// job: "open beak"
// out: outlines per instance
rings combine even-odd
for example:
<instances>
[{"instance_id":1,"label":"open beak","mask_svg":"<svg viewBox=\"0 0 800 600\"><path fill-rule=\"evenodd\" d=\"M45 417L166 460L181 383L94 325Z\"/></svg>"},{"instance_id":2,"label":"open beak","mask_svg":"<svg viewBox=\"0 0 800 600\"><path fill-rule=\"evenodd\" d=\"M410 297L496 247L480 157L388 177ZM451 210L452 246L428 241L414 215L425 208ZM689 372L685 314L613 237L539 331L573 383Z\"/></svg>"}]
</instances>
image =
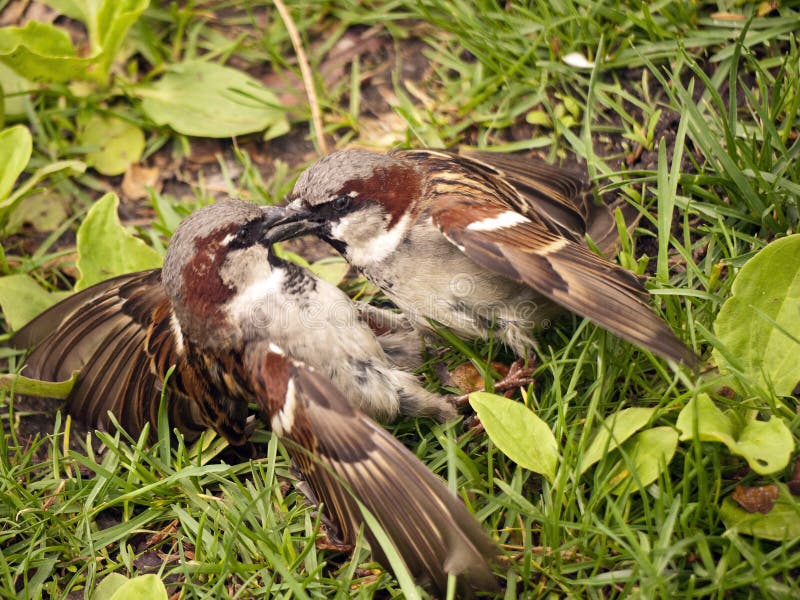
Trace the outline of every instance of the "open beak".
<instances>
[{"instance_id":1,"label":"open beak","mask_svg":"<svg viewBox=\"0 0 800 600\"><path fill-rule=\"evenodd\" d=\"M322 223L314 219L313 214L301 208L296 208L291 206L285 207L264 207L264 218L262 222L262 238L261 242L265 245L270 245L276 242L315 233L321 229Z\"/></svg>"}]
</instances>

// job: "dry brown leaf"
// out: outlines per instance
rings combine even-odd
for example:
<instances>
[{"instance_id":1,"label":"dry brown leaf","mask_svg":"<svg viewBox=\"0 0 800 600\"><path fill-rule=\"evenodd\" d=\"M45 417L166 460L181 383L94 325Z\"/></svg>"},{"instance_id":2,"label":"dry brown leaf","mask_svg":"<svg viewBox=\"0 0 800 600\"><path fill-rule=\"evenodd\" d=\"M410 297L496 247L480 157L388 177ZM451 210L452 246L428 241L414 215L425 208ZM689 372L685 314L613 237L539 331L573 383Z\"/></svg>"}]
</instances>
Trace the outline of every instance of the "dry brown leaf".
<instances>
[{"instance_id":1,"label":"dry brown leaf","mask_svg":"<svg viewBox=\"0 0 800 600\"><path fill-rule=\"evenodd\" d=\"M778 497L779 491L777 485L756 486L748 487L737 485L731 497L739 505L748 512L758 512L764 514L768 514L772 509Z\"/></svg>"},{"instance_id":2,"label":"dry brown leaf","mask_svg":"<svg viewBox=\"0 0 800 600\"><path fill-rule=\"evenodd\" d=\"M148 188L152 188L160 191L163 185L160 177L161 173L160 169L156 167L148 168L135 163L130 165L124 174L121 186L121 191L124 199L129 200L143 199L149 196Z\"/></svg>"},{"instance_id":3,"label":"dry brown leaf","mask_svg":"<svg viewBox=\"0 0 800 600\"><path fill-rule=\"evenodd\" d=\"M456 387L464 393L468 393L484 390L485 385L484 380L477 368L471 363L465 363L450 371L449 378L452 385ZM499 362L493 362L491 365L494 370L504 377L509 373L509 366Z\"/></svg>"}]
</instances>

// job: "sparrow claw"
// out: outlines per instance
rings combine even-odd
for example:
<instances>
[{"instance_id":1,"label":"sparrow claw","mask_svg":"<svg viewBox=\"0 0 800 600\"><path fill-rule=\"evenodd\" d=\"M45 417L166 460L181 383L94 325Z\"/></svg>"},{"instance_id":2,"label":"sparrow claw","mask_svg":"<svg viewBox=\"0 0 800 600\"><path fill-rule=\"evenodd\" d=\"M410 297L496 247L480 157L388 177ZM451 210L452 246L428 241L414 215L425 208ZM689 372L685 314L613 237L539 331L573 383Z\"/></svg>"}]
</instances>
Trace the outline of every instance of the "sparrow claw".
<instances>
[{"instance_id":1,"label":"sparrow claw","mask_svg":"<svg viewBox=\"0 0 800 600\"><path fill-rule=\"evenodd\" d=\"M322 522L319 534L315 541L316 548L322 550L331 550L339 552L352 552L355 546L344 542L340 537L337 529L323 513L321 517Z\"/></svg>"},{"instance_id":2,"label":"sparrow claw","mask_svg":"<svg viewBox=\"0 0 800 600\"><path fill-rule=\"evenodd\" d=\"M504 377L493 385L494 392L509 397L520 387L528 386L534 382L532 376L534 369L530 366L525 366L524 359L519 359L510 365L507 372ZM458 408L462 408L468 404L470 393L454 396L452 400L453 404Z\"/></svg>"},{"instance_id":3,"label":"sparrow claw","mask_svg":"<svg viewBox=\"0 0 800 600\"><path fill-rule=\"evenodd\" d=\"M452 402L454 406L460 409L468 404L470 394L457 395L452 397Z\"/></svg>"},{"instance_id":4,"label":"sparrow claw","mask_svg":"<svg viewBox=\"0 0 800 600\"><path fill-rule=\"evenodd\" d=\"M463 426L464 430L466 431L465 435L483 433L485 429L478 415L476 414L467 417L464 421Z\"/></svg>"},{"instance_id":5,"label":"sparrow claw","mask_svg":"<svg viewBox=\"0 0 800 600\"><path fill-rule=\"evenodd\" d=\"M532 375L535 369L531 366L525 366L525 360L519 359L511 364L508 372L504 378L494 384L494 389L496 393L507 393L515 391L517 388L528 386L534 382Z\"/></svg>"}]
</instances>

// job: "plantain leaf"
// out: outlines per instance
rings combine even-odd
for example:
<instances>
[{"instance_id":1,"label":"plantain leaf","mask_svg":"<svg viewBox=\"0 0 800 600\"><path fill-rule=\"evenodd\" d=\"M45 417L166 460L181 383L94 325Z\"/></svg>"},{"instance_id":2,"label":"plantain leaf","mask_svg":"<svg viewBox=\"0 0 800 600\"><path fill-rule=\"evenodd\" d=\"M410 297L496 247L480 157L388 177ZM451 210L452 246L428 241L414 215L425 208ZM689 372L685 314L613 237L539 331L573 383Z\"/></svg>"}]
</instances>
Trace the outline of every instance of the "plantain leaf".
<instances>
[{"instance_id":1,"label":"plantain leaf","mask_svg":"<svg viewBox=\"0 0 800 600\"><path fill-rule=\"evenodd\" d=\"M23 27L0 27L0 60L27 79L35 81L67 82L76 79L86 79L88 68L92 63L91 58L77 56L69 36L66 32L51 24L31 21Z\"/></svg>"},{"instance_id":2,"label":"plantain leaf","mask_svg":"<svg viewBox=\"0 0 800 600\"><path fill-rule=\"evenodd\" d=\"M120 584L109 598L109 600L139 600L143 599L152 600L167 600L169 597L164 584L156 574L139 575L123 583L116 581L114 585Z\"/></svg>"},{"instance_id":3,"label":"plantain leaf","mask_svg":"<svg viewBox=\"0 0 800 600\"><path fill-rule=\"evenodd\" d=\"M130 233L121 223L117 214L119 200L115 194L109 192L96 202L89 211L77 234L77 247L79 255L77 265L81 275L74 288L78 291L116 275L159 267L163 261L161 255L143 241Z\"/></svg>"},{"instance_id":4,"label":"plantain leaf","mask_svg":"<svg viewBox=\"0 0 800 600\"><path fill-rule=\"evenodd\" d=\"M112 572L105 576L96 587L91 596L91 600L110 600L115 592L129 581L128 578L120 573Z\"/></svg>"},{"instance_id":5,"label":"plantain leaf","mask_svg":"<svg viewBox=\"0 0 800 600\"><path fill-rule=\"evenodd\" d=\"M764 389L772 389L780 396L789 396L800 380L800 361L796 359L800 352L800 233L771 242L743 266L732 287L732 296L723 305L714 323L714 330L722 346L714 351L714 359L722 369L741 373L746 380L758 382Z\"/></svg>"},{"instance_id":6,"label":"plantain leaf","mask_svg":"<svg viewBox=\"0 0 800 600\"><path fill-rule=\"evenodd\" d=\"M590 467L625 441L637 431L644 427L651 420L656 408L647 408L635 407L626 409L612 415L601 423L591 443L582 458L580 473L582 474Z\"/></svg>"},{"instance_id":7,"label":"plantain leaf","mask_svg":"<svg viewBox=\"0 0 800 600\"><path fill-rule=\"evenodd\" d=\"M28 129L20 124L0 131L0 202L8 198L15 182L29 162L32 152L32 138Z\"/></svg>"},{"instance_id":8,"label":"plantain leaf","mask_svg":"<svg viewBox=\"0 0 800 600\"><path fill-rule=\"evenodd\" d=\"M615 474L610 478L614 493L620 493L624 490L635 491L650 484L657 479L670 463L676 450L678 441L678 433L672 427L654 427L640 433L623 445L623 449L626 456L626 460L621 460L613 470Z\"/></svg>"},{"instance_id":9,"label":"plantain leaf","mask_svg":"<svg viewBox=\"0 0 800 600\"><path fill-rule=\"evenodd\" d=\"M249 75L232 68L204 61L188 61L169 67L163 77L154 83L135 87L132 91L142 99L142 109L156 124L169 126L177 132L185 135L222 138L257 132L269 129L273 136L288 131L288 122L276 96Z\"/></svg>"},{"instance_id":10,"label":"plantain leaf","mask_svg":"<svg viewBox=\"0 0 800 600\"><path fill-rule=\"evenodd\" d=\"M21 375L9 374L0 375L0 390L7 391L13 391L17 394L44 398L61 399L67 399L73 387L79 376L79 371L75 371L68 380L57 382L47 382L29 378Z\"/></svg>"},{"instance_id":11,"label":"plantain leaf","mask_svg":"<svg viewBox=\"0 0 800 600\"><path fill-rule=\"evenodd\" d=\"M523 404L498 395L485 392L476 392L469 395L470 404L476 412L490 438L497 447L512 460L524 468L543 475L551 482L554 478L559 457L557 443L548 425Z\"/></svg>"},{"instance_id":12,"label":"plantain leaf","mask_svg":"<svg viewBox=\"0 0 800 600\"><path fill-rule=\"evenodd\" d=\"M111 65L128 30L149 4L149 0L49 0L49 4L62 13L85 24L88 36L89 52L82 56L78 55L67 32L49 23L31 21L23 27L0 27L0 60L27 79L51 82L67 82L75 80L93 80L103 83L107 83Z\"/></svg>"},{"instance_id":13,"label":"plantain leaf","mask_svg":"<svg viewBox=\"0 0 800 600\"><path fill-rule=\"evenodd\" d=\"M51 292L43 288L33 279L25 274L14 274L0 278L0 305L11 329L17 330L43 311L70 294L68 292Z\"/></svg>"}]
</instances>

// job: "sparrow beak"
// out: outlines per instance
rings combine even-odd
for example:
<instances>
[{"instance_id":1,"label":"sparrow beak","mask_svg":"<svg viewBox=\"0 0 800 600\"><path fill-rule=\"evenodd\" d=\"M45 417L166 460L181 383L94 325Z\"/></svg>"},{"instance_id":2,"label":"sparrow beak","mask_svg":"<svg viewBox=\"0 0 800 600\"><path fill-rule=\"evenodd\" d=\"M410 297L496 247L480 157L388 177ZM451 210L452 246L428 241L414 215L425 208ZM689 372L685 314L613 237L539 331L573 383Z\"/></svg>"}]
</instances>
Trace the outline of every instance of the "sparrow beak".
<instances>
[{"instance_id":1,"label":"sparrow beak","mask_svg":"<svg viewBox=\"0 0 800 600\"><path fill-rule=\"evenodd\" d=\"M322 223L314 219L314 215L302 208L290 205L285 207L264 207L264 218L262 222L262 236L261 243L268 246L274 243L293 238L315 233L321 228Z\"/></svg>"}]
</instances>

